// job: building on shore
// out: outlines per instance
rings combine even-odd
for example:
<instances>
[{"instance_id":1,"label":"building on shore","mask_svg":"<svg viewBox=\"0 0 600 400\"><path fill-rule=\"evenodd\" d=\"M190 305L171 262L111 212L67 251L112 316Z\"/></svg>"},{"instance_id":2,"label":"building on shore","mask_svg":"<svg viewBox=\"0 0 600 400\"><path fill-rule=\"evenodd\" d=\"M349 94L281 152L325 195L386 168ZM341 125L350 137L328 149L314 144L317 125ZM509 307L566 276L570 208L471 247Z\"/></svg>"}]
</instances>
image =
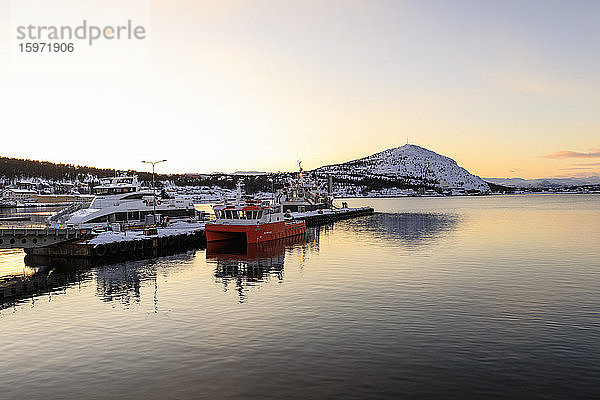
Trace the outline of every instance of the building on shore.
<instances>
[{"instance_id":1,"label":"building on shore","mask_svg":"<svg viewBox=\"0 0 600 400\"><path fill-rule=\"evenodd\" d=\"M32 197L37 195L37 192L32 190L26 189L21 189L9 188L2 191L2 197L4 200L15 201L20 202L31 201Z\"/></svg>"}]
</instances>

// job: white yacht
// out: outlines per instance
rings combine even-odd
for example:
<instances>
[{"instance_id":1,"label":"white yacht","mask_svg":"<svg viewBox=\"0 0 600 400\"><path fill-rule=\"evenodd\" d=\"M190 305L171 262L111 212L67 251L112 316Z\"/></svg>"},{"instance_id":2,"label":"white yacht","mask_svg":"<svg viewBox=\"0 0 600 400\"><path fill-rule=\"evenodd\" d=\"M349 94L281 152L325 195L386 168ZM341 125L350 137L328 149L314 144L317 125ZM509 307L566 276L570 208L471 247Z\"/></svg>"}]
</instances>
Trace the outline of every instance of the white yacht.
<instances>
[{"instance_id":1,"label":"white yacht","mask_svg":"<svg viewBox=\"0 0 600 400\"><path fill-rule=\"evenodd\" d=\"M136 176L121 176L101 180L101 184L93 188L94 197L88 208L82 208L82 205L73 205L51 216L48 221L50 225L58 225L79 228L103 228L116 223L122 225L141 225L145 223L147 216L153 216L155 211L162 219L187 218L195 216L195 209L193 203L188 199L171 198L164 194L156 194L151 188L142 188Z\"/></svg>"}]
</instances>

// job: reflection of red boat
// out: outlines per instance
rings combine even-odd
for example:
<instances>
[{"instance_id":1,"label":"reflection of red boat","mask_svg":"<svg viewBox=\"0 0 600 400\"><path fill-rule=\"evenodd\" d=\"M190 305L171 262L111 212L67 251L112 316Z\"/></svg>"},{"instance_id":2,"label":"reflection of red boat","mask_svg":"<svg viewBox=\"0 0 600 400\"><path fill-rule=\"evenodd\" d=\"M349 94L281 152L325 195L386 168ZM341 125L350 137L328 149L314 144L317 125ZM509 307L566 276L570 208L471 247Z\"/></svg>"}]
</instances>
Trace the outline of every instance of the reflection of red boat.
<instances>
[{"instance_id":1,"label":"reflection of red boat","mask_svg":"<svg viewBox=\"0 0 600 400\"><path fill-rule=\"evenodd\" d=\"M285 247L304 242L304 238L301 236L288 237L288 238L259 243L249 244L233 241L221 241L207 242L206 255L207 259L244 261L251 261L263 258L270 258L279 256L285 253Z\"/></svg>"},{"instance_id":2,"label":"reflection of red boat","mask_svg":"<svg viewBox=\"0 0 600 400\"><path fill-rule=\"evenodd\" d=\"M226 240L236 240L250 244L263 242L295 236L304 235L306 231L306 226L304 221L287 220L283 215L281 204L272 204L268 201L254 200L246 196L241 196L241 187L238 187L238 197L234 204L220 204L213 207L216 217L216 221L206 224L205 229L207 243Z\"/></svg>"},{"instance_id":3,"label":"reflection of red boat","mask_svg":"<svg viewBox=\"0 0 600 400\"><path fill-rule=\"evenodd\" d=\"M243 243L239 241L225 241L207 242L206 256L207 262L215 265L214 275L217 281L222 283L225 291L230 287L238 291L242 304L246 299L246 292L254 286L268 281L272 278L282 281L286 254L286 250L297 244L305 242L305 238L301 236L293 236L288 238L250 244Z\"/></svg>"}]
</instances>

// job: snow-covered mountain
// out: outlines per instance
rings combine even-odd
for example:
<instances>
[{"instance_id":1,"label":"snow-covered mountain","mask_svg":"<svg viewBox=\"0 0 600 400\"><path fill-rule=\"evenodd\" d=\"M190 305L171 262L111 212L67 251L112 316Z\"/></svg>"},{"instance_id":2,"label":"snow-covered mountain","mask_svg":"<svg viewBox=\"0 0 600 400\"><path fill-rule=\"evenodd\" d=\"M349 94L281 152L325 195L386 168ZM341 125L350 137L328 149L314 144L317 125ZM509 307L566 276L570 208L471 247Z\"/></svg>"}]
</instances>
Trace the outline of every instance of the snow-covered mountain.
<instances>
[{"instance_id":1,"label":"snow-covered mountain","mask_svg":"<svg viewBox=\"0 0 600 400\"><path fill-rule=\"evenodd\" d=\"M433 188L460 188L466 190L477 190L483 192L490 192L489 185L479 177L472 174L460 166L452 159L416 145L408 144L399 147L390 149L359 159L340 164L331 165L318 168L315 172L331 174L338 178L347 179L351 181L357 181L367 178L378 179L388 181L397 181L407 185L420 185Z\"/></svg>"}]
</instances>

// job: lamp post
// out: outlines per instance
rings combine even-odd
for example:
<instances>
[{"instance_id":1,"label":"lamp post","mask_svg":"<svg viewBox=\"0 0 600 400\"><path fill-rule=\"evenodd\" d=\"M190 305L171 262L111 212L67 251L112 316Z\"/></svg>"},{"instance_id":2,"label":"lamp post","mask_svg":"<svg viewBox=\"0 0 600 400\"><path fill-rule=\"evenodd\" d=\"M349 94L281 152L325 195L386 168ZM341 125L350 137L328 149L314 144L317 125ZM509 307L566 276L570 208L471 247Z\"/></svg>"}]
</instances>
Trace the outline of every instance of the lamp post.
<instances>
[{"instance_id":1,"label":"lamp post","mask_svg":"<svg viewBox=\"0 0 600 400\"><path fill-rule=\"evenodd\" d=\"M155 184L155 165L162 162L166 162L168 160L164 159L166 160L154 161L142 161L142 163L152 164L152 178L153 198L153 220L155 227L156 225L156 205Z\"/></svg>"}]
</instances>

